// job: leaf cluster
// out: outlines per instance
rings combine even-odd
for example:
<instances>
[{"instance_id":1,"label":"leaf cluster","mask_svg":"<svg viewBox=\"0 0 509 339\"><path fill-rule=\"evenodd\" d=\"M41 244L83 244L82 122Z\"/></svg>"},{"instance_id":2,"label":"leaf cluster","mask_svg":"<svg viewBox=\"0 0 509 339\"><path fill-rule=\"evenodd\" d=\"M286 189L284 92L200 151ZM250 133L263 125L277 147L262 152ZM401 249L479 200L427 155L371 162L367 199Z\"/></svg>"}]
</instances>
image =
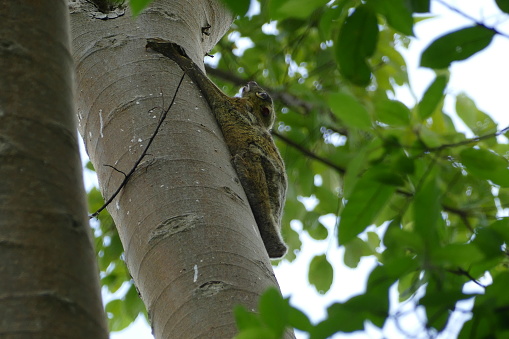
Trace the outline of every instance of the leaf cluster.
<instances>
[{"instance_id":1,"label":"leaf cluster","mask_svg":"<svg viewBox=\"0 0 509 339\"><path fill-rule=\"evenodd\" d=\"M139 297L123 259L123 247L113 221L106 209L94 219L90 221L94 233L96 255L98 262L100 273L101 285L103 289L110 297L105 307L108 319L109 327L110 331L120 331L128 326L141 314L146 317L147 313L144 305ZM89 212L93 213L105 203L98 189L93 187L88 193L88 202ZM85 166L90 170L94 170L90 162Z\"/></svg>"},{"instance_id":2,"label":"leaf cluster","mask_svg":"<svg viewBox=\"0 0 509 339\"><path fill-rule=\"evenodd\" d=\"M283 236L291 249L285 260L295 260L301 246L300 236L304 232L323 244L323 253L312 259L309 269L309 281L320 293L326 293L333 282L334 267L328 261L326 251L332 239L345 248L344 263L353 268L366 256L376 257L379 263L369 275L365 293L330 305L327 319L315 324L271 289L261 298L258 313L254 314L240 308L236 310L239 338L279 338L289 326L309 333L311 338L325 338L336 333L363 330L368 323L382 330L389 320L397 322L405 313L389 301L389 289L396 287L401 302L405 301L424 311L425 319L417 332L433 336L445 330L460 302L474 298L473 308L464 311L472 315L459 332L459 338L506 336L509 304L504 288L509 282L508 264L509 222L506 209L509 205L509 182L507 128L500 126L465 94L451 95L447 90L449 75L447 68L454 62L464 60L487 47L496 35L504 35L495 28L473 20L471 25L437 37L422 53L420 65L435 70L436 76L423 95L410 105L396 100L396 88L403 86L411 90L405 61L400 51L408 46L414 33L414 23L430 15L430 0L335 0L260 0L260 12L246 14L251 1L223 0L238 16L229 34L216 47L215 52L221 55L217 68L209 72L223 89L233 95L244 82L255 80L272 94L278 113L278 124L273 131L287 167L289 187L283 222ZM101 219L98 253L103 256L103 283L112 289L128 279L126 272L118 282L107 272L116 272L121 251L110 247L116 240L105 241L111 221ZM446 113L443 106L446 95L455 102L454 113ZM323 216L334 216L338 222L333 227L323 222ZM456 116L469 128L460 132L453 121ZM506 1L497 1L502 16L509 12ZM290 227L296 220L303 226L301 231ZM481 289L470 293L472 283ZM314 206L303 203L312 199Z\"/></svg>"},{"instance_id":3,"label":"leaf cluster","mask_svg":"<svg viewBox=\"0 0 509 339\"><path fill-rule=\"evenodd\" d=\"M217 82L233 94L241 81L254 80L270 91L276 101L279 123L274 133L286 164L290 184L284 218L284 237L293 250L286 258L293 261L301 246L299 233L288 225L299 220L303 231L324 244L324 252L310 261L309 281L320 293L326 293L333 282L334 267L327 261L326 250L332 238L345 248L344 263L353 269L365 255L377 257L379 265L370 273L365 293L329 307L328 318L308 329L312 338L325 338L335 333L363 330L367 323L383 329L389 321L397 321L404 314L396 307L390 309L389 290L396 285L400 301L411 302L427 315L419 330L431 337L445 330L459 301L474 298L472 317L463 327L459 337L499 334L507 331L496 313L504 314L502 303L491 306L485 300L487 290L497 290L498 279L505 280L507 260L507 219L502 215L509 204L507 193L509 182L506 129L499 126L465 94L452 95L447 92L450 64L464 60L488 46L498 31L479 22L438 37L421 53L421 66L435 69L436 76L422 96L409 105L395 99L398 86L410 87L405 61L400 52L409 45L416 19L429 14L430 1L309 1L261 1L261 12L255 15L238 17L229 36L215 48L222 55L218 67L223 73L234 75L238 81L215 72ZM446 113L443 106L446 95L455 101L454 113ZM322 223L323 217L333 215L338 219L335 227ZM460 131L452 121L458 117L470 130ZM471 283L482 286L480 292L467 292ZM250 47L244 50L238 43L244 39L250 39ZM270 327L258 318L258 329ZM485 286L480 281L493 279L493 285ZM311 199L316 203L311 207L302 202ZM285 326L297 326L287 321Z\"/></svg>"}]
</instances>

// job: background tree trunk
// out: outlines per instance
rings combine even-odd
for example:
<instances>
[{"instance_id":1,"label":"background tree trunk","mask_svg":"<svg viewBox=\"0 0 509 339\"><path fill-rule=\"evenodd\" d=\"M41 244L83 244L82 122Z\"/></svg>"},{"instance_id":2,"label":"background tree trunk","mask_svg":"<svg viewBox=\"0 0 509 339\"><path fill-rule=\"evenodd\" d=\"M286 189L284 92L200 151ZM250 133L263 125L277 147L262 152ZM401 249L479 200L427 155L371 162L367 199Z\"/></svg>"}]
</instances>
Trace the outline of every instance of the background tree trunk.
<instances>
[{"instance_id":1,"label":"background tree trunk","mask_svg":"<svg viewBox=\"0 0 509 339\"><path fill-rule=\"evenodd\" d=\"M277 283L246 197L230 163L230 155L210 108L193 83L186 77L179 90L177 84L184 73L178 66L161 55L145 49L146 39L157 37L178 43L198 65L203 66L203 57L227 31L232 21L231 15L216 1L189 1L156 1L136 19L128 13L111 20L97 20L90 12L95 10L86 2L75 4L72 10L75 61L77 65L79 130L84 138L89 155L98 175L101 191L107 200L119 186L124 176L117 171L129 172L152 135L161 116L178 89L177 98L146 156L126 186L108 208L117 226L125 251L126 262L149 313L155 338L230 338L237 332L232 312L235 305L242 304L255 310L259 295L268 287ZM209 35L202 34L202 28L209 25Z\"/></svg>"},{"instance_id":2,"label":"background tree trunk","mask_svg":"<svg viewBox=\"0 0 509 339\"><path fill-rule=\"evenodd\" d=\"M0 338L107 338L108 334L101 302L97 268L86 213L73 103L72 60L69 51L69 30L68 11L65 1L18 1L0 0L0 27L0 263Z\"/></svg>"}]
</instances>

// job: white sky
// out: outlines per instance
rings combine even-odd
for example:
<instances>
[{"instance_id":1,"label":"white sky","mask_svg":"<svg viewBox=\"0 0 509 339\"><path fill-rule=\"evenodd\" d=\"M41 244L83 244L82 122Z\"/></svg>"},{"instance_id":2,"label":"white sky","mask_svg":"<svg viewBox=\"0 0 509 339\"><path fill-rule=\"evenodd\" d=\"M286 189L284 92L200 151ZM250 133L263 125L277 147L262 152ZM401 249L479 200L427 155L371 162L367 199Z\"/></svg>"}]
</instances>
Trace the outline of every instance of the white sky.
<instances>
[{"instance_id":1,"label":"white sky","mask_svg":"<svg viewBox=\"0 0 509 339\"><path fill-rule=\"evenodd\" d=\"M337 301L346 301L349 297L364 292L367 275L375 263L373 258L364 258L355 270L345 267L342 263L343 251L337 247L336 239L329 239L321 242L313 240L306 234L301 234L303 244L302 251L293 263L284 262L274 269L284 296L291 296L291 303L305 312L315 322L325 318L327 305ZM509 94L508 90L509 68L509 38L496 36L489 48L466 61L454 63L451 69L451 77L447 92L453 94L464 92L474 99L478 107L500 123L499 130L509 125ZM416 37L410 46L410 50L404 53L408 65L411 81L414 91L419 98L434 78L434 74L431 70L418 68L420 54L429 43L437 37L458 28L472 25L472 22L449 10L433 0L432 12L440 15L435 18L419 23L415 28ZM509 24L500 21L500 16L494 17L499 12L493 0L445 0L449 4L490 25L496 25L499 30L509 34ZM312 256L327 253L328 260L334 265L334 280L331 290L323 296L317 294L308 283L307 272ZM151 339L150 329L143 319L138 319L135 324L122 332L112 333L111 339ZM338 334L333 338L380 339L383 334L372 328L363 333L345 334ZM415 104L407 91L403 90L398 93L398 99L409 105ZM392 339L405 337L394 330L394 326L389 326L384 333L386 337ZM445 109L448 114L453 115L454 103L448 98ZM408 328L413 328L416 319L408 319ZM307 338L301 334L298 334L298 338ZM464 128L460 121L457 126Z\"/></svg>"}]
</instances>

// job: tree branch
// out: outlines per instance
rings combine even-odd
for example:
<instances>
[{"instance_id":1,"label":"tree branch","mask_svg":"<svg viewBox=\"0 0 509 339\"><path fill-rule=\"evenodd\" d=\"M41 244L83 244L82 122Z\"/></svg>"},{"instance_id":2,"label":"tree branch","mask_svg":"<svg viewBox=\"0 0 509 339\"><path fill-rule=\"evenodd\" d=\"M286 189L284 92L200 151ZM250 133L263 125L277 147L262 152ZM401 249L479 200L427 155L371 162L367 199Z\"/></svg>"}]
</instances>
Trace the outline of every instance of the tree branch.
<instances>
[{"instance_id":1,"label":"tree branch","mask_svg":"<svg viewBox=\"0 0 509 339\"><path fill-rule=\"evenodd\" d=\"M429 148L424 151L424 153L429 152L441 151L443 149L456 147L478 142L483 140L486 139L497 137L509 131L509 126L508 126L503 129L494 133L489 134L468 139L465 140L457 143L445 144L442 145L437 147Z\"/></svg>"},{"instance_id":2,"label":"tree branch","mask_svg":"<svg viewBox=\"0 0 509 339\"><path fill-rule=\"evenodd\" d=\"M454 270L450 269L446 270L447 271L454 274L458 275L462 275L466 277L471 281L483 288L486 288L486 286L482 284L476 279L467 271L459 267L458 268Z\"/></svg>"},{"instance_id":3,"label":"tree branch","mask_svg":"<svg viewBox=\"0 0 509 339\"><path fill-rule=\"evenodd\" d=\"M335 164L327 159L323 158L319 156L290 139L283 135L277 132L272 131L272 134L286 143L299 151L310 158L318 161L334 169L341 174L343 174L347 171L345 169Z\"/></svg>"},{"instance_id":4,"label":"tree branch","mask_svg":"<svg viewBox=\"0 0 509 339\"><path fill-rule=\"evenodd\" d=\"M273 135L284 142L288 145L296 149L303 154L308 157L324 164L330 167L336 171L341 174L345 174L346 169L336 164L325 158L319 156L287 137L277 132L272 131L272 135ZM470 214L470 210L465 210L442 204L442 209L447 212L458 216L469 230L469 231L474 232L474 230L472 226L468 220ZM410 198L414 198L414 193L406 191L401 189L397 189L396 193ZM499 134L503 133L507 129L509 129L509 126L507 128L499 132ZM488 138L486 136L481 138Z\"/></svg>"},{"instance_id":5,"label":"tree branch","mask_svg":"<svg viewBox=\"0 0 509 339\"><path fill-rule=\"evenodd\" d=\"M314 105L301 99L286 92L278 91L272 88L269 88L265 86L261 86L270 93L272 98L281 102L285 105L293 107L298 107L303 108L306 113L312 110ZM248 81L236 75L229 72L206 65L206 69L207 73L213 76L218 78L229 82L239 87L245 85Z\"/></svg>"},{"instance_id":6,"label":"tree branch","mask_svg":"<svg viewBox=\"0 0 509 339\"><path fill-rule=\"evenodd\" d=\"M346 169L325 158L318 155L282 134L272 131L273 135L309 158L317 161L333 169L341 174L345 174ZM316 107L314 105L285 92L279 91L263 86L266 89L271 93L273 99L278 100L285 105L293 107L302 107L307 113ZM448 144L444 144L440 146L426 149L423 154L430 152L438 152L445 149L471 144L487 139L499 136L509 131L509 126L498 132L465 140L460 142ZM215 68L206 65L207 73L211 75L240 87L246 83L246 80L230 72ZM471 216L471 211L449 206L442 203L442 209L447 212L458 216L469 230L473 233L473 228L467 217ZM446 4L442 0L437 0L445 6L466 17L477 24L487 28L493 30L498 34L504 35L493 28L487 27L473 18ZM406 191L398 188L396 193L412 199L415 193ZM343 135L348 135L347 129L336 129L332 127L326 128ZM405 148L413 148L409 146Z\"/></svg>"},{"instance_id":7,"label":"tree branch","mask_svg":"<svg viewBox=\"0 0 509 339\"><path fill-rule=\"evenodd\" d=\"M479 21L473 17L463 12L457 8L450 5L444 1L442 0L435 0L439 3L450 10L469 20L473 22L477 25L485 28L489 30L494 32L495 34L509 38L509 35L502 32L501 32L495 28L490 26L488 26L482 22Z\"/></svg>"}]
</instances>

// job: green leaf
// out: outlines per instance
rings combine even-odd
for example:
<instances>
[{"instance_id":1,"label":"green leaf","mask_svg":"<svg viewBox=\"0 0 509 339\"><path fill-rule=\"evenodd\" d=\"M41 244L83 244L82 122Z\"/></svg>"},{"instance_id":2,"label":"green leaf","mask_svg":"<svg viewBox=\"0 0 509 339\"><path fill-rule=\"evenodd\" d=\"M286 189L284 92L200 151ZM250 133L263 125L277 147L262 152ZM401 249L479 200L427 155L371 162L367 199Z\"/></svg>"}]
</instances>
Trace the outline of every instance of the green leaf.
<instances>
[{"instance_id":1,"label":"green leaf","mask_svg":"<svg viewBox=\"0 0 509 339\"><path fill-rule=\"evenodd\" d=\"M240 332L235 336L234 335L234 339L258 339L262 338L269 339L278 339L281 337L277 337L270 329L262 327L257 327L259 328L251 328L244 330Z\"/></svg>"},{"instance_id":2,"label":"green leaf","mask_svg":"<svg viewBox=\"0 0 509 339\"><path fill-rule=\"evenodd\" d=\"M474 245L470 244L449 244L447 245L436 249L432 251L431 258L432 263L438 266L443 267L443 266L450 267L463 267L468 268L472 264L481 260L485 257L480 250Z\"/></svg>"},{"instance_id":3,"label":"green leaf","mask_svg":"<svg viewBox=\"0 0 509 339\"><path fill-rule=\"evenodd\" d=\"M128 279L127 270L125 266L125 263L117 261L112 265L113 269L104 276L101 280L101 285L108 287L109 292L113 293L117 291ZM106 270L107 266L102 269Z\"/></svg>"},{"instance_id":4,"label":"green leaf","mask_svg":"<svg viewBox=\"0 0 509 339\"><path fill-rule=\"evenodd\" d=\"M307 197L311 196L314 192L314 179L315 173L314 175L313 171L308 170L309 168L305 161L300 162L294 165L301 165L301 169L298 182L295 183L294 189L296 189L299 195ZM305 168L307 170L301 170Z\"/></svg>"},{"instance_id":5,"label":"green leaf","mask_svg":"<svg viewBox=\"0 0 509 339\"><path fill-rule=\"evenodd\" d=\"M412 12L417 13L426 13L430 12L430 0L406 0L406 4L411 8Z\"/></svg>"},{"instance_id":6,"label":"green leaf","mask_svg":"<svg viewBox=\"0 0 509 339\"><path fill-rule=\"evenodd\" d=\"M367 284L367 290L372 291L379 289L385 293L398 279L416 269L417 264L415 259L408 257L399 257L397 256L385 261L383 265L376 266L369 276ZM387 298L387 295L383 296Z\"/></svg>"},{"instance_id":7,"label":"green leaf","mask_svg":"<svg viewBox=\"0 0 509 339\"><path fill-rule=\"evenodd\" d=\"M333 267L328 261L325 254L316 256L312 259L309 266L308 279L310 284L314 285L317 291L321 294L323 294L329 290L332 284L333 280Z\"/></svg>"},{"instance_id":8,"label":"green leaf","mask_svg":"<svg viewBox=\"0 0 509 339\"><path fill-rule=\"evenodd\" d=\"M497 233L500 237L500 239L507 243L509 243L509 218L503 218L500 220L498 220L489 226L493 231L497 232Z\"/></svg>"},{"instance_id":9,"label":"green leaf","mask_svg":"<svg viewBox=\"0 0 509 339\"><path fill-rule=\"evenodd\" d=\"M377 233L373 232L368 232L367 235L367 243L372 253L374 253L378 247L379 247L381 242L380 238Z\"/></svg>"},{"instance_id":10,"label":"green leaf","mask_svg":"<svg viewBox=\"0 0 509 339\"><path fill-rule=\"evenodd\" d=\"M359 262L361 257L366 256L373 254L373 252L367 243L360 239L361 238L356 237L351 241L346 244L345 245L344 261L345 265L351 268L356 268Z\"/></svg>"},{"instance_id":11,"label":"green leaf","mask_svg":"<svg viewBox=\"0 0 509 339\"><path fill-rule=\"evenodd\" d=\"M375 106L376 118L381 122L386 124L390 126L408 126L410 123L410 119L411 113L407 106L400 102L396 100L383 99L375 102Z\"/></svg>"},{"instance_id":12,"label":"green leaf","mask_svg":"<svg viewBox=\"0 0 509 339\"><path fill-rule=\"evenodd\" d=\"M317 212L321 215L332 213L337 213L339 207L341 203L341 199L338 194L335 190L331 190L331 187L337 187L339 184L337 177L333 177L333 180L327 180L327 178L323 178L327 183L319 187L315 187L314 193L319 202L315 210ZM321 237L325 236L325 231L319 225L316 230L320 232L319 234L315 234L316 237L312 236L318 240L323 240Z\"/></svg>"},{"instance_id":13,"label":"green leaf","mask_svg":"<svg viewBox=\"0 0 509 339\"><path fill-rule=\"evenodd\" d=\"M375 166L377 167L372 167L370 172L365 176L377 182L388 185L398 187L403 186L405 182L399 173L395 172L395 170L391 168L384 166Z\"/></svg>"},{"instance_id":14,"label":"green leaf","mask_svg":"<svg viewBox=\"0 0 509 339\"><path fill-rule=\"evenodd\" d=\"M250 0L222 0L222 1L235 15L244 16L247 12L250 6Z\"/></svg>"},{"instance_id":15,"label":"green leaf","mask_svg":"<svg viewBox=\"0 0 509 339\"><path fill-rule=\"evenodd\" d=\"M144 305L138 294L138 293L133 283L131 285L124 298L125 308L126 306L126 312L134 321L140 313L147 313Z\"/></svg>"},{"instance_id":16,"label":"green leaf","mask_svg":"<svg viewBox=\"0 0 509 339\"><path fill-rule=\"evenodd\" d=\"M93 165L89 160L84 167L90 170L95 172L95 167L94 169Z\"/></svg>"},{"instance_id":17,"label":"green leaf","mask_svg":"<svg viewBox=\"0 0 509 339\"><path fill-rule=\"evenodd\" d=\"M136 16L152 2L154 0L130 0L129 3L133 16Z\"/></svg>"},{"instance_id":18,"label":"green leaf","mask_svg":"<svg viewBox=\"0 0 509 339\"><path fill-rule=\"evenodd\" d=\"M485 317L481 316L468 320L463 326L459 334L458 339L484 338L496 338L493 334L493 327L490 321ZM503 338L502 336L498 338Z\"/></svg>"},{"instance_id":19,"label":"green leaf","mask_svg":"<svg viewBox=\"0 0 509 339\"><path fill-rule=\"evenodd\" d=\"M504 237L503 233L497 232L497 223L501 221L497 221L496 223L491 225L488 227L477 227L475 230L475 238L471 243L475 245L487 258L492 258L499 257L505 253L502 250L504 242ZM507 230L504 232L508 233L509 229L507 226L507 220L501 220Z\"/></svg>"},{"instance_id":20,"label":"green leaf","mask_svg":"<svg viewBox=\"0 0 509 339\"><path fill-rule=\"evenodd\" d=\"M490 116L483 112L478 109L475 104L473 100L469 98L466 94L462 93L456 97L456 111L458 115L462 120L470 129L475 135L482 136L492 133L495 133L497 129L497 125Z\"/></svg>"},{"instance_id":21,"label":"green leaf","mask_svg":"<svg viewBox=\"0 0 509 339\"><path fill-rule=\"evenodd\" d=\"M440 192L435 175L435 171L432 170L428 175L427 180L423 183L421 188L416 192L413 204L414 218L414 229L422 238L425 244L426 248L431 248L437 246L439 243L438 234L439 220L441 220Z\"/></svg>"},{"instance_id":22,"label":"green leaf","mask_svg":"<svg viewBox=\"0 0 509 339\"><path fill-rule=\"evenodd\" d=\"M328 234L327 228L322 225L319 221L320 214L312 211L306 213L302 221L305 229L312 238L316 240L323 240L327 238Z\"/></svg>"},{"instance_id":23,"label":"green leaf","mask_svg":"<svg viewBox=\"0 0 509 339\"><path fill-rule=\"evenodd\" d=\"M288 324L292 327L299 330L303 331L310 332L313 326L306 314L299 310L295 308L290 306L289 312L288 315Z\"/></svg>"},{"instance_id":24,"label":"green leaf","mask_svg":"<svg viewBox=\"0 0 509 339\"><path fill-rule=\"evenodd\" d=\"M120 258L120 257L123 252L123 247L120 240L118 233L114 233L110 238L111 240L108 245L103 247L104 254L102 260L105 260L105 262L110 263L115 260Z\"/></svg>"},{"instance_id":25,"label":"green leaf","mask_svg":"<svg viewBox=\"0 0 509 339\"><path fill-rule=\"evenodd\" d=\"M439 135L425 126L421 126L420 130L419 131L419 135L422 141L428 148L432 148L441 146L442 144Z\"/></svg>"},{"instance_id":26,"label":"green leaf","mask_svg":"<svg viewBox=\"0 0 509 339\"><path fill-rule=\"evenodd\" d=\"M385 0L369 0L367 3L375 9L379 13L383 15L387 19L387 23L393 28L398 31L408 36L413 36L413 25L414 23L411 11L407 8L406 0L393 0L389 1Z\"/></svg>"},{"instance_id":27,"label":"green leaf","mask_svg":"<svg viewBox=\"0 0 509 339\"><path fill-rule=\"evenodd\" d=\"M369 161L368 156L372 148L371 145L367 145L364 147L356 150L355 156L349 161L344 179L343 190L343 194L346 199L349 199L354 190L355 186L357 182L360 178L360 173L365 170L365 167ZM380 147L379 142L376 147Z\"/></svg>"},{"instance_id":28,"label":"green leaf","mask_svg":"<svg viewBox=\"0 0 509 339\"><path fill-rule=\"evenodd\" d=\"M104 203L104 200L99 190L95 187L93 187L87 194L89 210L92 213L99 209Z\"/></svg>"},{"instance_id":29,"label":"green leaf","mask_svg":"<svg viewBox=\"0 0 509 339\"><path fill-rule=\"evenodd\" d=\"M328 102L331 109L341 121L350 127L368 130L371 128L371 120L368 112L361 103L358 102L356 98L343 92L339 92L329 95Z\"/></svg>"},{"instance_id":30,"label":"green leaf","mask_svg":"<svg viewBox=\"0 0 509 339\"><path fill-rule=\"evenodd\" d=\"M279 292L274 288L269 288L264 292L260 298L259 305L259 310L261 318L268 327L275 333L277 337L281 337L283 335L286 325L288 322L289 305L287 300L283 299Z\"/></svg>"},{"instance_id":31,"label":"green leaf","mask_svg":"<svg viewBox=\"0 0 509 339\"><path fill-rule=\"evenodd\" d=\"M421 270L416 272L412 272L403 276L403 277L398 280L398 284L399 300L401 302L407 300L414 295L419 288L425 284L425 279L421 275Z\"/></svg>"},{"instance_id":32,"label":"green leaf","mask_svg":"<svg viewBox=\"0 0 509 339\"><path fill-rule=\"evenodd\" d=\"M105 310L108 316L108 323L110 331L119 331L124 329L131 324L134 320L126 311L125 307L125 303L120 299L116 299L109 302L105 305Z\"/></svg>"},{"instance_id":33,"label":"green leaf","mask_svg":"<svg viewBox=\"0 0 509 339\"><path fill-rule=\"evenodd\" d=\"M505 187L509 187L509 176L508 161L504 158L487 150L470 148L463 150L460 154L461 162L466 167L468 172L473 175L485 180L489 180L498 185Z\"/></svg>"},{"instance_id":34,"label":"green leaf","mask_svg":"<svg viewBox=\"0 0 509 339\"><path fill-rule=\"evenodd\" d=\"M388 314L388 308L389 304L388 299L388 288L384 290L377 288L374 290L368 291L364 294L353 297L345 303L347 307L351 309L351 313L363 314L365 319L368 320L376 326L380 328L382 327Z\"/></svg>"},{"instance_id":35,"label":"green leaf","mask_svg":"<svg viewBox=\"0 0 509 339\"><path fill-rule=\"evenodd\" d=\"M478 297L474 306L474 311L478 310L482 310L481 305L486 304L496 312L498 307L502 307L505 309L499 311L503 311L507 314L509 310L507 309L507 305L509 305L509 295L507 292L507 286L509 286L509 271L504 271L499 274L493 278L493 283L485 288L485 294Z\"/></svg>"},{"instance_id":36,"label":"green leaf","mask_svg":"<svg viewBox=\"0 0 509 339\"><path fill-rule=\"evenodd\" d=\"M383 239L385 246L390 249L396 249L400 250L405 251L409 250L416 253L422 253L424 246L422 239L417 233L401 229L398 225L391 223L389 226Z\"/></svg>"},{"instance_id":37,"label":"green leaf","mask_svg":"<svg viewBox=\"0 0 509 339\"><path fill-rule=\"evenodd\" d=\"M345 332L351 332L363 329L365 321L368 320L377 326L382 327L385 320L388 314L389 302L388 293L390 288L398 279L401 276L415 270L415 260L408 258L401 258L376 267L369 276L368 280L366 293L354 297L344 303L336 303L327 308L328 318L316 325L311 332L311 338L327 338L340 331Z\"/></svg>"},{"instance_id":38,"label":"green leaf","mask_svg":"<svg viewBox=\"0 0 509 339\"><path fill-rule=\"evenodd\" d=\"M328 338L339 331L344 332L352 332L363 329L366 317L364 312L355 312L347 305L340 303L335 303L327 308L328 315L327 319L316 325L316 326L311 333L311 338Z\"/></svg>"},{"instance_id":39,"label":"green leaf","mask_svg":"<svg viewBox=\"0 0 509 339\"><path fill-rule=\"evenodd\" d=\"M407 174L413 174L415 170L415 168L414 159L410 158L404 153L397 157L395 161L395 165L396 169L402 173Z\"/></svg>"},{"instance_id":40,"label":"green leaf","mask_svg":"<svg viewBox=\"0 0 509 339\"><path fill-rule=\"evenodd\" d=\"M443 100L444 93L447 83L447 78L444 74L440 76L437 76L433 83L427 89L418 105L418 114L421 120L424 120L432 115L440 102Z\"/></svg>"},{"instance_id":41,"label":"green leaf","mask_svg":"<svg viewBox=\"0 0 509 339\"><path fill-rule=\"evenodd\" d=\"M501 11L505 12L505 13L509 14L509 1L507 0L495 0L497 5Z\"/></svg>"},{"instance_id":42,"label":"green leaf","mask_svg":"<svg viewBox=\"0 0 509 339\"><path fill-rule=\"evenodd\" d=\"M455 304L459 301L472 297L472 295L463 294L461 290L461 286L448 287L445 291L443 285L432 280L426 287L426 295L420 299L420 304L425 307L426 313L428 317L428 325L440 331L445 327L449 318L450 310L454 309Z\"/></svg>"},{"instance_id":43,"label":"green leaf","mask_svg":"<svg viewBox=\"0 0 509 339\"><path fill-rule=\"evenodd\" d=\"M353 83L359 86L366 86L370 83L371 75L371 69L367 62L367 58L371 57L375 51L378 38L378 24L375 12L366 6L362 5L355 9L353 13L345 20L337 40L335 52L340 71L342 75Z\"/></svg>"},{"instance_id":44,"label":"green leaf","mask_svg":"<svg viewBox=\"0 0 509 339\"><path fill-rule=\"evenodd\" d=\"M245 307L241 305L237 305L234 309L234 314L236 322L237 328L242 331L246 329L253 328L262 327L262 323L261 320L257 314L247 311Z\"/></svg>"},{"instance_id":45,"label":"green leaf","mask_svg":"<svg viewBox=\"0 0 509 339\"><path fill-rule=\"evenodd\" d=\"M467 27L445 35L439 38L430 44L422 54L420 66L438 69L446 68L454 61L464 60L488 46L496 32L479 25L471 27Z\"/></svg>"},{"instance_id":46,"label":"green leaf","mask_svg":"<svg viewBox=\"0 0 509 339\"><path fill-rule=\"evenodd\" d=\"M343 245L352 240L368 226L372 224L373 221L389 200L395 191L396 187L383 184L364 176L357 183L354 187L352 192L344 209L341 214L338 235L339 244Z\"/></svg>"},{"instance_id":47,"label":"green leaf","mask_svg":"<svg viewBox=\"0 0 509 339\"><path fill-rule=\"evenodd\" d=\"M277 14L276 18L286 18L291 17L304 19L308 19L311 13L317 9L327 4L328 0L319 0L315 1L303 0L287 0L285 1L277 1L277 6L271 7L272 10L276 10ZM227 0L232 2L239 1L237 0Z\"/></svg>"},{"instance_id":48,"label":"green leaf","mask_svg":"<svg viewBox=\"0 0 509 339\"><path fill-rule=\"evenodd\" d=\"M331 28L337 27L338 23L338 19L343 11L346 4L345 2L341 2L336 4L338 5L334 7L327 7L323 15L321 16L320 21L318 26L319 28L320 35L323 40L331 40L331 34L333 30Z\"/></svg>"},{"instance_id":49,"label":"green leaf","mask_svg":"<svg viewBox=\"0 0 509 339\"><path fill-rule=\"evenodd\" d=\"M485 288L485 293L476 297L473 309L473 316L471 320L465 324L459 336L460 339L473 338L506 338L509 333L509 327L506 320L509 316L509 311L507 307L509 304L509 295L507 292L507 287L509 284L509 272L505 270L493 277L493 283Z\"/></svg>"}]
</instances>

